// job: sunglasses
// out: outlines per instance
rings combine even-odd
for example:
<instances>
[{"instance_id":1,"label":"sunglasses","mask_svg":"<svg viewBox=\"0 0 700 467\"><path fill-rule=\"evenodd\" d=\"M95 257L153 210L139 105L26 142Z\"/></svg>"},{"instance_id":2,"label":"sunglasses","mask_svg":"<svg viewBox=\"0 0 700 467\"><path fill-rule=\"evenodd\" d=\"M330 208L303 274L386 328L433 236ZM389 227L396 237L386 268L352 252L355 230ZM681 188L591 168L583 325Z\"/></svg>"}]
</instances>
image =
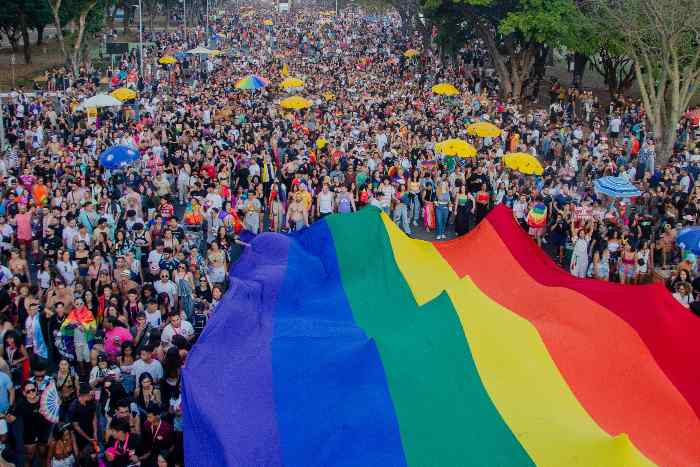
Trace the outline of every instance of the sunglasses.
<instances>
[{"instance_id":1,"label":"sunglasses","mask_svg":"<svg viewBox=\"0 0 700 467\"><path fill-rule=\"evenodd\" d=\"M29 389L25 389L24 393L26 394L30 394L35 393L37 392L36 388L27 388Z\"/></svg>"}]
</instances>

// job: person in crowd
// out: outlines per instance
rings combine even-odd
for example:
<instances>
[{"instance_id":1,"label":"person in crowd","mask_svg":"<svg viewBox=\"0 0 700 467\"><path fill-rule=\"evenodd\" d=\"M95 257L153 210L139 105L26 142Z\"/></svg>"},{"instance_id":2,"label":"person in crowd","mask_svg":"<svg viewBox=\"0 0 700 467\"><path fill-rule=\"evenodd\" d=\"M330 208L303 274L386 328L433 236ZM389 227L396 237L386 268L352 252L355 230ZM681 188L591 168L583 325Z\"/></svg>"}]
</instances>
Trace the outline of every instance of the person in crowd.
<instances>
[{"instance_id":1,"label":"person in crowd","mask_svg":"<svg viewBox=\"0 0 700 467\"><path fill-rule=\"evenodd\" d=\"M96 410L96 405L91 388L86 383L81 383L78 390L78 397L72 401L68 411L68 418L72 425L75 435L77 446L80 452L88 446L96 446L98 432Z\"/></svg>"},{"instance_id":2,"label":"person in crowd","mask_svg":"<svg viewBox=\"0 0 700 467\"><path fill-rule=\"evenodd\" d=\"M255 236L284 232L304 238L304 230L363 209L380 209L408 236L437 242L468 234L496 209L510 209L514 221L561 267L576 277L631 285L663 279L679 306L700 310L700 268L694 248L678 244L682 229L700 223L700 141L690 117L682 116L677 127L680 142L664 164L656 164L656 146L639 100L617 95L609 104L593 93L554 81L548 96L538 99L536 80L526 80L523 102L503 93L484 44L469 37L448 60L432 42L410 61L402 54L423 40L401 28L398 15L370 15L360 5L346 7L329 23L320 21L317 11L302 5L263 30L258 25L273 12L261 4L244 17L236 2L208 22L222 49L237 52L214 57L186 56L173 66L157 63L162 54L203 45L204 29L196 24L183 31L147 30L143 68L134 52L104 68L90 63L78 70L50 69L45 87L59 94L29 93L18 87L1 97L8 144L0 148L0 332L7 375L0 369L0 444L20 463L35 460L43 465L184 465L181 369L192 346L221 309L239 257L264 245ZM285 69L306 77L303 93L313 104L307 109L288 111L277 104L286 93L272 85L253 92L235 90L236 82L248 73L272 78ZM85 98L124 86L138 90L138 97L118 107L86 112L77 106ZM54 383L61 402L58 425L47 428L36 411L37 400ZM622 199L597 192L593 180L609 175L628 180L641 195ZM138 159L116 169L99 155L116 144L137 150ZM438 142L459 138L475 147L474 157L455 157L440 152ZM543 169L535 172L508 167L505 155L514 152L528 154ZM35 421L18 441L11 422L5 434L1 416ZM467 130L470 123L491 122L501 130L499 136L481 137ZM460 92L449 99L430 92L436 82L451 82Z\"/></svg>"},{"instance_id":3,"label":"person in crowd","mask_svg":"<svg viewBox=\"0 0 700 467\"><path fill-rule=\"evenodd\" d=\"M49 442L47 456L48 466L53 467L72 467L77 466L78 458L78 451L76 439L70 424L59 424L54 427L52 436Z\"/></svg>"},{"instance_id":4,"label":"person in crowd","mask_svg":"<svg viewBox=\"0 0 700 467\"><path fill-rule=\"evenodd\" d=\"M23 446L23 456L26 467L32 466L35 461L41 464L45 462L47 447L52 427L51 423L41 415L39 406L41 395L39 391L38 385L33 382L27 381L22 385L21 390L22 397L17 402L14 408L6 418L8 422L12 423L19 419L23 428L22 434Z\"/></svg>"}]
</instances>

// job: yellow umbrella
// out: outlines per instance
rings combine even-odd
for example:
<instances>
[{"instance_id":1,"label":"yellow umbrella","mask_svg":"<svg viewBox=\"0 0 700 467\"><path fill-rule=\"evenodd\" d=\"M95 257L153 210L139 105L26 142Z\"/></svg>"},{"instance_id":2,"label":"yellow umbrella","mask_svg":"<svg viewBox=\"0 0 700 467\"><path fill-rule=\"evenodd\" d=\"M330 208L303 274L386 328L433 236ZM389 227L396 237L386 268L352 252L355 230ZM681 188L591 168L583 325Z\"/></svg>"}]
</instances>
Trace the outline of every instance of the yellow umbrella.
<instances>
[{"instance_id":1,"label":"yellow umbrella","mask_svg":"<svg viewBox=\"0 0 700 467\"><path fill-rule=\"evenodd\" d=\"M290 88L299 88L304 86L304 81L300 79L296 78L286 78L280 83L280 87L286 90Z\"/></svg>"},{"instance_id":2,"label":"yellow umbrella","mask_svg":"<svg viewBox=\"0 0 700 467\"><path fill-rule=\"evenodd\" d=\"M302 97L297 96L293 96L287 98L280 101L280 106L286 109L291 109L295 110L311 108L312 102Z\"/></svg>"},{"instance_id":3,"label":"yellow umbrella","mask_svg":"<svg viewBox=\"0 0 700 467\"><path fill-rule=\"evenodd\" d=\"M435 150L445 155L464 157L475 157L477 153L476 148L463 139L449 139L435 144Z\"/></svg>"},{"instance_id":4,"label":"yellow umbrella","mask_svg":"<svg viewBox=\"0 0 700 467\"><path fill-rule=\"evenodd\" d=\"M459 94L459 92L456 87L449 83L440 83L432 87L432 92L439 95L444 95L453 96Z\"/></svg>"},{"instance_id":5,"label":"yellow umbrella","mask_svg":"<svg viewBox=\"0 0 700 467\"><path fill-rule=\"evenodd\" d=\"M405 51L403 55L408 58L412 58L418 55L419 55L419 51L418 51L415 49L409 49Z\"/></svg>"},{"instance_id":6,"label":"yellow umbrella","mask_svg":"<svg viewBox=\"0 0 700 467\"><path fill-rule=\"evenodd\" d=\"M327 10L325 11L321 11L320 14L322 16L335 16L335 11L333 10Z\"/></svg>"},{"instance_id":7,"label":"yellow umbrella","mask_svg":"<svg viewBox=\"0 0 700 467\"><path fill-rule=\"evenodd\" d=\"M157 61L161 64L165 64L168 65L176 63L177 61L174 57L170 56L163 56Z\"/></svg>"},{"instance_id":8,"label":"yellow umbrella","mask_svg":"<svg viewBox=\"0 0 700 467\"><path fill-rule=\"evenodd\" d=\"M255 15L254 11L247 11L242 13L241 13L240 17L243 18L251 17Z\"/></svg>"},{"instance_id":9,"label":"yellow umbrella","mask_svg":"<svg viewBox=\"0 0 700 467\"><path fill-rule=\"evenodd\" d=\"M268 26L272 26L274 24L272 20L270 19L265 19L263 22L264 25Z\"/></svg>"},{"instance_id":10,"label":"yellow umbrella","mask_svg":"<svg viewBox=\"0 0 700 467\"><path fill-rule=\"evenodd\" d=\"M539 161L531 154L519 152L520 153L510 153L505 155L503 159L506 167L516 170L524 174L533 175L542 175L543 171L543 168Z\"/></svg>"},{"instance_id":11,"label":"yellow umbrella","mask_svg":"<svg viewBox=\"0 0 700 467\"><path fill-rule=\"evenodd\" d=\"M215 57L221 55L222 53L222 51L220 50L212 50L209 54L209 56Z\"/></svg>"},{"instance_id":12,"label":"yellow umbrella","mask_svg":"<svg viewBox=\"0 0 700 467\"><path fill-rule=\"evenodd\" d=\"M491 123L487 122L477 122L467 126L467 132L469 135L481 137L497 137L501 135L501 131L498 127Z\"/></svg>"},{"instance_id":13,"label":"yellow umbrella","mask_svg":"<svg viewBox=\"0 0 700 467\"><path fill-rule=\"evenodd\" d=\"M316 147L319 149L323 149L328 143L328 142L325 138L321 137L316 140Z\"/></svg>"},{"instance_id":14,"label":"yellow umbrella","mask_svg":"<svg viewBox=\"0 0 700 467\"><path fill-rule=\"evenodd\" d=\"M336 99L336 98L335 94L329 91L322 93L323 98L327 101L332 101Z\"/></svg>"},{"instance_id":15,"label":"yellow umbrella","mask_svg":"<svg viewBox=\"0 0 700 467\"><path fill-rule=\"evenodd\" d=\"M117 89L110 93L111 96L121 101L125 101L130 100L136 98L137 94L136 92L126 87L122 87Z\"/></svg>"}]
</instances>

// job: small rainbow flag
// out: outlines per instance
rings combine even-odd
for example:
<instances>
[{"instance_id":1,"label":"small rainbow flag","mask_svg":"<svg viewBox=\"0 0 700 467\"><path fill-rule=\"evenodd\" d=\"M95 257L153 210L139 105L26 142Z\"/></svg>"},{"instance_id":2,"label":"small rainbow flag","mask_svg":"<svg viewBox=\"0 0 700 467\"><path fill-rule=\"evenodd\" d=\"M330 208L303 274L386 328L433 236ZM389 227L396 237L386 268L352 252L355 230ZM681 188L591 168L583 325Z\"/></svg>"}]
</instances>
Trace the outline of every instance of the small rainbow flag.
<instances>
[{"instance_id":1,"label":"small rainbow flag","mask_svg":"<svg viewBox=\"0 0 700 467\"><path fill-rule=\"evenodd\" d=\"M71 311L61 325L59 332L63 346L62 351L67 356L75 356L74 336L76 332L83 332L85 336L89 348L92 348L96 332L96 321L91 311L85 306L80 308L71 310Z\"/></svg>"},{"instance_id":2,"label":"small rainbow flag","mask_svg":"<svg viewBox=\"0 0 700 467\"><path fill-rule=\"evenodd\" d=\"M528 214L527 221L529 226L533 228L540 228L545 226L547 221L547 208L545 204L538 202L531 209Z\"/></svg>"}]
</instances>

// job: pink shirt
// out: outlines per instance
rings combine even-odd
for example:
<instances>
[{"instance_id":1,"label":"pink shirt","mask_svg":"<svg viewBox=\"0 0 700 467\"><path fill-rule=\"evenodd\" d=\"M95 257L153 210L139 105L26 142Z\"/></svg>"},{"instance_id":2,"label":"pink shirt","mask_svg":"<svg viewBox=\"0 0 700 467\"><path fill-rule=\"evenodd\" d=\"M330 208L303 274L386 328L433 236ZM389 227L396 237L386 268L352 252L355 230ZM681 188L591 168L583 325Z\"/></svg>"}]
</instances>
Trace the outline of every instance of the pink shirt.
<instances>
[{"instance_id":1,"label":"pink shirt","mask_svg":"<svg viewBox=\"0 0 700 467\"><path fill-rule=\"evenodd\" d=\"M105 338L104 344L105 352L110 355L113 356L119 355L121 351L121 345L125 342L129 341L133 341L133 337L130 332L126 328L122 327L115 327L106 333ZM117 336L119 339L119 344L114 343Z\"/></svg>"},{"instance_id":2,"label":"pink shirt","mask_svg":"<svg viewBox=\"0 0 700 467\"><path fill-rule=\"evenodd\" d=\"M32 238L31 220L32 216L29 212L22 214L18 213L15 217L17 228L17 238L20 240L31 240Z\"/></svg>"}]
</instances>

